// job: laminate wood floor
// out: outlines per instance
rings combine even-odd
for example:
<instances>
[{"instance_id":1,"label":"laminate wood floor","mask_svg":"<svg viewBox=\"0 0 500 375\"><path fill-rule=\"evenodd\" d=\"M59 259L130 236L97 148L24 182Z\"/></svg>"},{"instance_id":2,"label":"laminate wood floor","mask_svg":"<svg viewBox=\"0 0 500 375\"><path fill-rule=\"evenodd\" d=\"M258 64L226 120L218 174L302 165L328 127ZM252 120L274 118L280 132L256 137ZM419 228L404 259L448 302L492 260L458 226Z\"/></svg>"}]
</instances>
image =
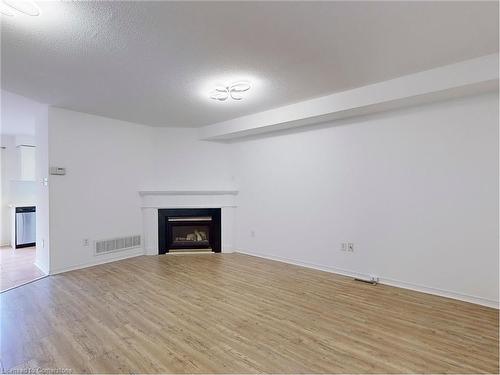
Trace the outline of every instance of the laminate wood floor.
<instances>
[{"instance_id":1,"label":"laminate wood floor","mask_svg":"<svg viewBox=\"0 0 500 375\"><path fill-rule=\"evenodd\" d=\"M43 272L35 265L36 255L36 248L34 247L14 249L9 246L0 247L0 291L2 291L18 286L45 276Z\"/></svg>"},{"instance_id":2,"label":"laminate wood floor","mask_svg":"<svg viewBox=\"0 0 500 375\"><path fill-rule=\"evenodd\" d=\"M77 372L120 373L444 373L499 373L499 311L494 309L383 285L371 286L341 276L240 254L214 254L210 255L183 255L143 256L48 277L1 294L1 364L3 369L64 368Z\"/></svg>"}]
</instances>

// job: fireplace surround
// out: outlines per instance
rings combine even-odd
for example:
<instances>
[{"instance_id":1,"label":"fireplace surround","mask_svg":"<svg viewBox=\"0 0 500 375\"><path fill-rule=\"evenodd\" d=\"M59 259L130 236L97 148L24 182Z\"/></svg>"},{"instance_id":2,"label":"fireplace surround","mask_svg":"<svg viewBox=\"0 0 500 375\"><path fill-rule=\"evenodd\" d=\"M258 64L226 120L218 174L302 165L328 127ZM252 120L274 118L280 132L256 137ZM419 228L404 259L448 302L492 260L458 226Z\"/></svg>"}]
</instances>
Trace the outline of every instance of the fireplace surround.
<instances>
[{"instance_id":1,"label":"fireplace surround","mask_svg":"<svg viewBox=\"0 0 500 375\"><path fill-rule=\"evenodd\" d=\"M185 250L209 250L213 252L221 252L221 208L177 208L175 209L158 209L158 254L164 254L174 250L180 251Z\"/></svg>"}]
</instances>

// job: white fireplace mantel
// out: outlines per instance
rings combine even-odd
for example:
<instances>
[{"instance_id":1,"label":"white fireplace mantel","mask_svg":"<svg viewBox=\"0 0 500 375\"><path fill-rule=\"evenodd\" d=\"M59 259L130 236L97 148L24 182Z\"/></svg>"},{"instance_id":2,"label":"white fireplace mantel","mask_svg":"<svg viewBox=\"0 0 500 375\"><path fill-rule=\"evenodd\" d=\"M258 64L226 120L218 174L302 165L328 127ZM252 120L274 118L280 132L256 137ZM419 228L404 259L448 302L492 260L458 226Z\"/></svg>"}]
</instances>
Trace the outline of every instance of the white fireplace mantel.
<instances>
[{"instance_id":1,"label":"white fireplace mantel","mask_svg":"<svg viewBox=\"0 0 500 375\"><path fill-rule=\"evenodd\" d=\"M236 197L239 190L231 189L220 189L214 190L202 189L198 190L188 189L167 189L163 190L141 190L137 192L141 198L141 205L143 221L145 253L149 255L154 255L158 254L158 210L172 208L221 208L222 252L231 252L233 248L233 224L234 210L236 207Z\"/></svg>"},{"instance_id":2,"label":"white fireplace mantel","mask_svg":"<svg viewBox=\"0 0 500 375\"><path fill-rule=\"evenodd\" d=\"M237 195L239 190L143 190L138 192L140 196L157 195Z\"/></svg>"},{"instance_id":3,"label":"white fireplace mantel","mask_svg":"<svg viewBox=\"0 0 500 375\"><path fill-rule=\"evenodd\" d=\"M142 208L211 208L236 207L235 199L239 190L230 189L225 189L211 190L205 189L201 190L185 189L169 189L167 190L141 190L138 192L142 199Z\"/></svg>"}]
</instances>

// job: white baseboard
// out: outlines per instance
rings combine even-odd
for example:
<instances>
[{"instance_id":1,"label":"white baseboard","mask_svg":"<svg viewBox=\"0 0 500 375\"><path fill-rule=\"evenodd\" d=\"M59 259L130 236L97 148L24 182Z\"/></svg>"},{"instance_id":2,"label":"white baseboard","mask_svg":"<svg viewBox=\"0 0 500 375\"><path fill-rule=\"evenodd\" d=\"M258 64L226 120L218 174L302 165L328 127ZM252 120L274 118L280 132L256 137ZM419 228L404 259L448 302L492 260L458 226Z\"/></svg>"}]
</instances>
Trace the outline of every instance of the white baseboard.
<instances>
[{"instance_id":1,"label":"white baseboard","mask_svg":"<svg viewBox=\"0 0 500 375\"><path fill-rule=\"evenodd\" d=\"M425 286L383 277L379 275L379 283L392 286L416 291L439 296L476 304L499 309L500 305L499 301L492 300L451 291ZM282 262L295 265L350 277L355 278L369 279L369 275L364 274L353 271L328 266L324 266L312 263L300 261L288 258L240 250L235 250L235 252L258 257Z\"/></svg>"},{"instance_id":2,"label":"white baseboard","mask_svg":"<svg viewBox=\"0 0 500 375\"><path fill-rule=\"evenodd\" d=\"M129 252L104 259L97 257L98 259L92 261L70 266L57 269L50 271L50 275L54 275L74 270L90 267L94 266L108 263L139 256L144 255L145 253L143 248L136 248L134 252Z\"/></svg>"}]
</instances>

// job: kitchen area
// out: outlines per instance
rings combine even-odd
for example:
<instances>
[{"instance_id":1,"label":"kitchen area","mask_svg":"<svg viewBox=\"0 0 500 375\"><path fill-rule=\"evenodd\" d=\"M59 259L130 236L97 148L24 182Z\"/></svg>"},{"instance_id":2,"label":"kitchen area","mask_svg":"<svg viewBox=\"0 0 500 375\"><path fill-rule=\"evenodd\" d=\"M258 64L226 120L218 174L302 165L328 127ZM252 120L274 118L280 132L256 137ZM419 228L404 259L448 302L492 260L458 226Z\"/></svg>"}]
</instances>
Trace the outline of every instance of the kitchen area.
<instances>
[{"instance_id":1,"label":"kitchen area","mask_svg":"<svg viewBox=\"0 0 500 375\"><path fill-rule=\"evenodd\" d=\"M1 194L0 227L0 293L45 276L36 264L36 191L37 185L35 172L36 148L34 132L34 124L30 117L17 115L14 119L8 118L9 112L2 112L1 152L1 178L0 182ZM19 126L14 127L2 126L11 122ZM16 131L22 131L22 134L12 134Z\"/></svg>"}]
</instances>

